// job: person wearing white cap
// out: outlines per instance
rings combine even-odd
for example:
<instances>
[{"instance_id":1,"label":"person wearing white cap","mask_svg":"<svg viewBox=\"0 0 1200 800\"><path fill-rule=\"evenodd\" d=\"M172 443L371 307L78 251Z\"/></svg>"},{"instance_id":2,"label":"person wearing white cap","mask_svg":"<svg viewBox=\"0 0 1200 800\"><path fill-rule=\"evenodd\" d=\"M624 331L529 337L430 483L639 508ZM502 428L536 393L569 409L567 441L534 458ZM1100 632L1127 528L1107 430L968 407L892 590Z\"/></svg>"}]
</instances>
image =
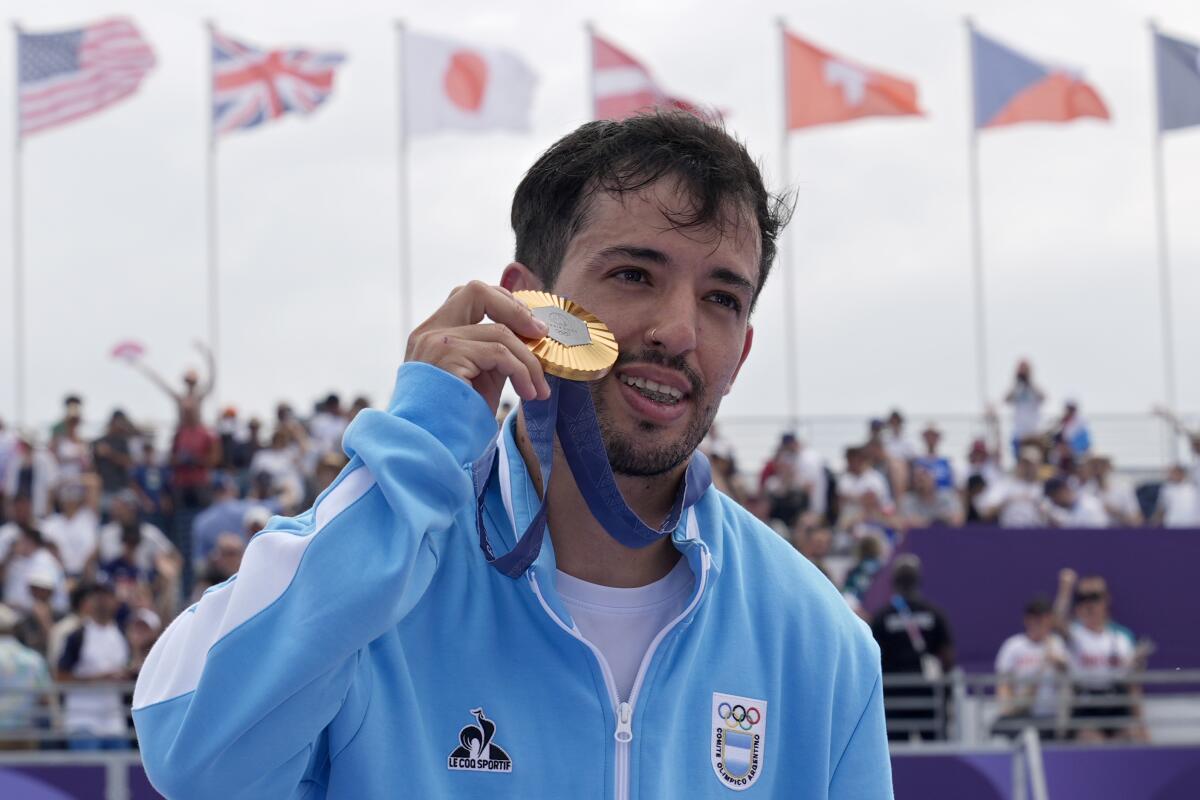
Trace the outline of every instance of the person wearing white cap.
<instances>
[{"instance_id":1,"label":"person wearing white cap","mask_svg":"<svg viewBox=\"0 0 1200 800\"><path fill-rule=\"evenodd\" d=\"M22 612L31 612L36 602L30 588L35 586L49 593L49 602L54 612L63 613L67 608L64 573L58 561L44 545L44 540L36 528L21 525L17 527L15 536L10 540L0 540L0 568L3 572L3 599L6 604Z\"/></svg>"}]
</instances>

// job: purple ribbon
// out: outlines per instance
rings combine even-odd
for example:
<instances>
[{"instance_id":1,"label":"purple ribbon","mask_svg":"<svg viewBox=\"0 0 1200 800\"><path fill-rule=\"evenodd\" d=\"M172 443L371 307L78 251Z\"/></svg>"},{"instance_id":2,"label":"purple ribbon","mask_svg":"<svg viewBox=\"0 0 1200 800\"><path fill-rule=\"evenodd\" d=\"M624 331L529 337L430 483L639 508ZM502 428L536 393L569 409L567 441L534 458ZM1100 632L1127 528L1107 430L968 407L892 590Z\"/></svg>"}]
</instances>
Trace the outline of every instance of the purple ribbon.
<instances>
[{"instance_id":1,"label":"purple ribbon","mask_svg":"<svg viewBox=\"0 0 1200 800\"><path fill-rule=\"evenodd\" d=\"M660 528L649 527L628 507L616 483L600 431L590 391L586 383L567 380L547 375L551 390L551 397L544 401L528 401L523 404L526 426L538 463L542 479L543 497L540 507L524 533L509 552L497 557L486 532L483 514L486 483L478 498L477 524L481 548L488 562L505 575L516 578L523 574L539 555L545 534L548 490L553 454L554 436L557 432L567 463L591 512L607 533L623 545L633 548L645 547L673 533L679 525L684 511L696 503L712 484L711 469L706 457L698 451L693 454L669 514Z\"/></svg>"}]
</instances>

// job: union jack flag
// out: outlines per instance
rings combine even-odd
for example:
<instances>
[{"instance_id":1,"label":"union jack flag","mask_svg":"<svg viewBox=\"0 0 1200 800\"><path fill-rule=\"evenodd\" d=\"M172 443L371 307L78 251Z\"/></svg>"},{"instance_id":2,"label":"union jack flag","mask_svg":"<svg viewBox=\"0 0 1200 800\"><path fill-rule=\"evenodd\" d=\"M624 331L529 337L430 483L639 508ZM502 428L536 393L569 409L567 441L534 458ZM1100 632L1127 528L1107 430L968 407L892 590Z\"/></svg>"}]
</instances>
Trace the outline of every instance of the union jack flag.
<instances>
[{"instance_id":1,"label":"union jack flag","mask_svg":"<svg viewBox=\"0 0 1200 800\"><path fill-rule=\"evenodd\" d=\"M212 86L212 123L214 132L219 135L254 127L289 113L309 114L322 104L332 92L335 69L345 60L343 54L295 49L265 51L226 36L212 28L211 33L213 63Z\"/></svg>"}]
</instances>

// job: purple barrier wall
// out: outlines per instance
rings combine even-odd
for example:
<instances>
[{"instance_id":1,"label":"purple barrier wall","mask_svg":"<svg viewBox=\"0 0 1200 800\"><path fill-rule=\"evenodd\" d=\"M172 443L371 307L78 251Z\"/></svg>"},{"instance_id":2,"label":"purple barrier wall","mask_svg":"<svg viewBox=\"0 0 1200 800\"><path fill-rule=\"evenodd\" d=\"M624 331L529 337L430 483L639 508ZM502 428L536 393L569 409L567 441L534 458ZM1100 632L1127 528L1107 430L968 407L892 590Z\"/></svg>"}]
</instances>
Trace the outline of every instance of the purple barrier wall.
<instances>
[{"instance_id":1,"label":"purple barrier wall","mask_svg":"<svg viewBox=\"0 0 1200 800\"><path fill-rule=\"evenodd\" d=\"M1058 800L1193 800L1200 797L1200 747L1080 749L1069 747L1046 747L1042 752L1049 796ZM1008 800L1012 795L1012 755L1005 753L970 753L966 754L894 755L892 759L895 800Z\"/></svg>"},{"instance_id":2,"label":"purple barrier wall","mask_svg":"<svg viewBox=\"0 0 1200 800\"><path fill-rule=\"evenodd\" d=\"M1200 620L1200 592L1195 588L1200 574L1200 530L1126 529L1082 530L1036 530L971 528L912 530L896 553L910 552L922 558L925 596L944 610L952 628L959 663L970 672L991 672L998 649L1006 637L1022 630L1022 608L1037 593L1053 600L1060 568L1071 567L1081 575L1098 574L1105 576L1112 596L1113 618L1133 631L1135 636L1152 638L1158 649L1149 661L1152 669L1200 669L1200 640L1191 621ZM875 610L885 605L890 597L890 568L880 572L866 598L865 607Z\"/></svg>"},{"instance_id":3,"label":"purple barrier wall","mask_svg":"<svg viewBox=\"0 0 1200 800\"><path fill-rule=\"evenodd\" d=\"M0 767L0 798L10 798L24 800L105 800L106 780L106 771L103 765L21 765Z\"/></svg>"}]
</instances>

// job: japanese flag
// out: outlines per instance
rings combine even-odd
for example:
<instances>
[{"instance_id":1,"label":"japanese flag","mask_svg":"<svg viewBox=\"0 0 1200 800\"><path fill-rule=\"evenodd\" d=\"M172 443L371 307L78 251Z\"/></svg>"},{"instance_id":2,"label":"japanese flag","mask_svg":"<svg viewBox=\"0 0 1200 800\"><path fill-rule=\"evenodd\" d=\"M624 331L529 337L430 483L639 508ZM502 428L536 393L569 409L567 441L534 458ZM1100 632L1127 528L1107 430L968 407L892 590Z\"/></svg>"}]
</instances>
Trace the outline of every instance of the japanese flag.
<instances>
[{"instance_id":1,"label":"japanese flag","mask_svg":"<svg viewBox=\"0 0 1200 800\"><path fill-rule=\"evenodd\" d=\"M412 135L427 134L449 129L529 131L534 90L537 80L536 73L519 57L510 51L476 47L451 40L406 33L404 40L404 108L407 132Z\"/></svg>"}]
</instances>

